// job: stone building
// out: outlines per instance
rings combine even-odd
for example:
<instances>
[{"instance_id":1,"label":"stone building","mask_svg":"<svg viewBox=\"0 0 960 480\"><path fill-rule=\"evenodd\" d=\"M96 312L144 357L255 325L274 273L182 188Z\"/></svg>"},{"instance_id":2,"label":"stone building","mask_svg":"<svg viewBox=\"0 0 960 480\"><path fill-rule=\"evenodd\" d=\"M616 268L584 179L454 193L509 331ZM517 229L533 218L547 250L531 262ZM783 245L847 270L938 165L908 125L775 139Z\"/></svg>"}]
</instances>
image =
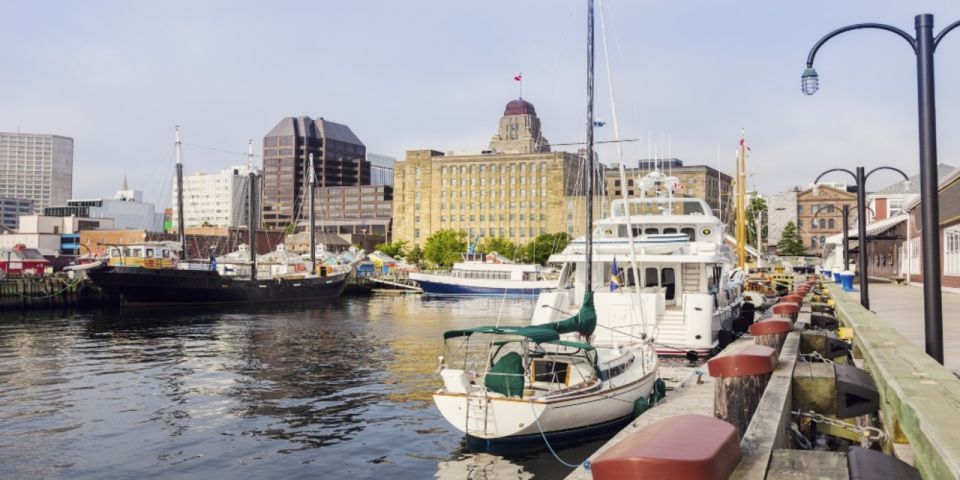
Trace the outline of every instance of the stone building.
<instances>
[{"instance_id":1,"label":"stone building","mask_svg":"<svg viewBox=\"0 0 960 480\"><path fill-rule=\"evenodd\" d=\"M722 196L723 218L726 219L731 211L732 189L732 177L711 167L703 165L696 165L684 166L682 161L676 158L663 161L665 166L660 167L661 171L677 178L683 186L683 196L704 199L713 210L715 215L720 216L721 200ZM640 159L638 168L625 168L626 178L626 185L622 185L622 180L618 168L610 168L605 171L605 190L608 200L621 198L625 190L628 197L638 196L639 192L635 187L644 176L651 171L652 161Z\"/></svg>"},{"instance_id":2,"label":"stone building","mask_svg":"<svg viewBox=\"0 0 960 480\"><path fill-rule=\"evenodd\" d=\"M322 187L331 186L370 185L370 163L366 158L366 147L348 126L320 118L314 119L307 117L287 117L280 121L264 138L262 202L262 216L265 228L284 228L302 218L300 210L307 197L309 155L313 153L317 185Z\"/></svg>"},{"instance_id":3,"label":"stone building","mask_svg":"<svg viewBox=\"0 0 960 480\"><path fill-rule=\"evenodd\" d=\"M541 233L565 232L575 236L583 233L585 183L582 176L581 158L575 154L551 151L540 130L540 122L533 105L521 98L508 103L487 151L471 153L444 153L434 150L413 150L406 152L406 160L396 163L393 202L394 239L422 245L431 234L440 229L452 229L466 231L472 237L500 237L519 243L527 243ZM599 200L595 212L599 213Z\"/></svg>"}]
</instances>

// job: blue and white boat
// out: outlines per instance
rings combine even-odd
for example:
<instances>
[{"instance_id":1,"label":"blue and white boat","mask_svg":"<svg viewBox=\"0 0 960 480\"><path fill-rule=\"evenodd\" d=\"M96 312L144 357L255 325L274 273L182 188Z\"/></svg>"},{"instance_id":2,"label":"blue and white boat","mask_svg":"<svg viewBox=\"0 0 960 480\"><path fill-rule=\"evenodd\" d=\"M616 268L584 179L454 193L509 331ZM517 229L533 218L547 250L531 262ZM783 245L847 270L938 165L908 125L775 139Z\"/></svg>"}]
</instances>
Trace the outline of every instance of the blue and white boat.
<instances>
[{"instance_id":1,"label":"blue and white boat","mask_svg":"<svg viewBox=\"0 0 960 480\"><path fill-rule=\"evenodd\" d=\"M483 296L522 296L537 297L541 292L556 288L558 282L557 278L546 278L553 271L536 264L519 264L510 262L493 253L489 255L476 255L464 254L464 261L455 263L450 271L410 272L409 278L417 282L425 295Z\"/></svg>"}]
</instances>

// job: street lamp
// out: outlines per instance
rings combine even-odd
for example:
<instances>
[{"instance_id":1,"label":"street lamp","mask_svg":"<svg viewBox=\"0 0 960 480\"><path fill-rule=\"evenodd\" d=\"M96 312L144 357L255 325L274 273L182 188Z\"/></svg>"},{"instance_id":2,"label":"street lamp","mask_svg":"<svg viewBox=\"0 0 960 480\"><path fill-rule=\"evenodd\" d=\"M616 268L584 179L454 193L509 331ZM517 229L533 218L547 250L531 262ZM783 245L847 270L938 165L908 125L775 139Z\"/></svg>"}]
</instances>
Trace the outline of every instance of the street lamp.
<instances>
[{"instance_id":1,"label":"street lamp","mask_svg":"<svg viewBox=\"0 0 960 480\"><path fill-rule=\"evenodd\" d=\"M860 274L860 291L861 305L869 311L868 276L868 269L866 251L866 190L865 185L868 177L879 170L892 170L902 175L905 179L909 180L908 176L902 171L894 167L885 166L877 167L866 173L864 167L858 166L855 173L843 168L834 168L824 171L815 179L814 184L818 184L822 177L832 172L844 172L853 176L857 186L858 235L859 247L857 267Z\"/></svg>"},{"instance_id":2,"label":"street lamp","mask_svg":"<svg viewBox=\"0 0 960 480\"><path fill-rule=\"evenodd\" d=\"M919 143L922 210L921 214L922 236L923 259L925 336L926 353L942 364L943 357L941 278L939 224L936 125L934 75L934 52L945 35L960 25L960 20L950 24L934 37L933 30L934 18L932 14L915 15L916 38L900 29L892 26L874 23L854 24L834 30L819 40L809 52L802 80L803 92L808 95L815 93L819 86L819 80L813 65L816 53L825 42L844 32L860 29L878 29L891 32L906 40L916 54L918 89L919 131Z\"/></svg>"}]
</instances>

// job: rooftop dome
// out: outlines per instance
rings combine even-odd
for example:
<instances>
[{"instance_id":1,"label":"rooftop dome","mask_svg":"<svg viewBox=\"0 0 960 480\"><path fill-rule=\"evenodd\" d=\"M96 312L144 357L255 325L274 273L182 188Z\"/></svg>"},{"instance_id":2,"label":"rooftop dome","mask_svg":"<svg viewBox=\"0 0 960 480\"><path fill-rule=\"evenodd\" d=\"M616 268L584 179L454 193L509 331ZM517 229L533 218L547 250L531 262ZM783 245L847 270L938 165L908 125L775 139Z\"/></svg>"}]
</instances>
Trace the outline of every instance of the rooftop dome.
<instances>
[{"instance_id":1,"label":"rooftop dome","mask_svg":"<svg viewBox=\"0 0 960 480\"><path fill-rule=\"evenodd\" d=\"M519 115L527 115L527 114L536 116L536 112L534 107L531 103L526 101L522 99L511 100L506 106L504 116Z\"/></svg>"}]
</instances>

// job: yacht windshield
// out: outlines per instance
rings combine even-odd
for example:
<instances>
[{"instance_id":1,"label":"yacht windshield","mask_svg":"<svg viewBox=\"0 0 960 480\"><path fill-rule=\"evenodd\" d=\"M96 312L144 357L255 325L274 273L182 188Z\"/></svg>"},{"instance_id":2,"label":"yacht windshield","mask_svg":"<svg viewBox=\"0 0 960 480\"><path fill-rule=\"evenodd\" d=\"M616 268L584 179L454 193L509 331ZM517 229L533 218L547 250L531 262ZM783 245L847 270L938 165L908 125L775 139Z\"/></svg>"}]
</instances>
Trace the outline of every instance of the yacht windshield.
<instances>
[{"instance_id":1,"label":"yacht windshield","mask_svg":"<svg viewBox=\"0 0 960 480\"><path fill-rule=\"evenodd\" d=\"M698 199L684 199L651 198L647 199L629 199L629 210L631 215L704 215L712 213L705 210L704 203ZM623 201L615 201L612 208L614 216L623 216L625 211Z\"/></svg>"}]
</instances>

